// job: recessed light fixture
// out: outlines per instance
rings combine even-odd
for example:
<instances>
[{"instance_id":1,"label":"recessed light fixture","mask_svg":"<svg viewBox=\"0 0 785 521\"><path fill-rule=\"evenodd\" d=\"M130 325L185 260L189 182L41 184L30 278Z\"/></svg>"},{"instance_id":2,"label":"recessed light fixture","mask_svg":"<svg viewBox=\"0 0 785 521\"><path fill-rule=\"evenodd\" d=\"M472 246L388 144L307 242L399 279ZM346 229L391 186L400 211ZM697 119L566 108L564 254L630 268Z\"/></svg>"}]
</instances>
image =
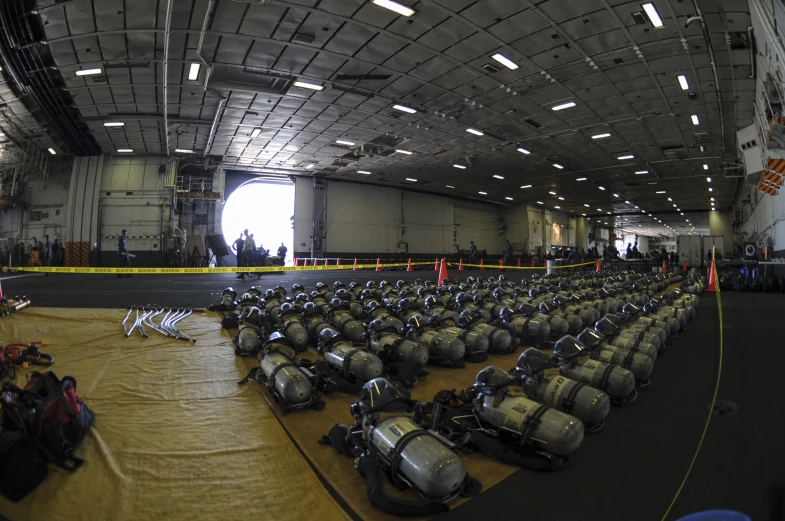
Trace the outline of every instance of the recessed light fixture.
<instances>
[{"instance_id":1,"label":"recessed light fixture","mask_svg":"<svg viewBox=\"0 0 785 521\"><path fill-rule=\"evenodd\" d=\"M417 179L411 178L407 178L404 180L411 182L417 182Z\"/></svg>"},{"instance_id":2,"label":"recessed light fixture","mask_svg":"<svg viewBox=\"0 0 785 521\"><path fill-rule=\"evenodd\" d=\"M403 16L410 17L417 12L407 6L400 4L391 0L372 0L372 3L387 9L395 12Z\"/></svg>"},{"instance_id":3,"label":"recessed light fixture","mask_svg":"<svg viewBox=\"0 0 785 521\"><path fill-rule=\"evenodd\" d=\"M312 164L308 164L310 165L306 166L306 169L310 169L314 167L316 165Z\"/></svg>"},{"instance_id":4,"label":"recessed light fixture","mask_svg":"<svg viewBox=\"0 0 785 521\"><path fill-rule=\"evenodd\" d=\"M639 209L639 207L638 206L634 206L635 209Z\"/></svg>"},{"instance_id":5,"label":"recessed light fixture","mask_svg":"<svg viewBox=\"0 0 785 521\"><path fill-rule=\"evenodd\" d=\"M609 137L612 135L609 133L603 133L599 134L591 136L592 139L600 139Z\"/></svg>"},{"instance_id":6,"label":"recessed light fixture","mask_svg":"<svg viewBox=\"0 0 785 521\"><path fill-rule=\"evenodd\" d=\"M710 187L708 190L710 191L708 192L713 192L713 188Z\"/></svg>"},{"instance_id":7,"label":"recessed light fixture","mask_svg":"<svg viewBox=\"0 0 785 521\"><path fill-rule=\"evenodd\" d=\"M670 197L668 197L668 201L671 202L672 202L672 198Z\"/></svg>"},{"instance_id":8,"label":"recessed light fixture","mask_svg":"<svg viewBox=\"0 0 785 521\"><path fill-rule=\"evenodd\" d=\"M371 173L370 171L362 170L358 170L357 172L358 174L371 175Z\"/></svg>"},{"instance_id":9,"label":"recessed light fixture","mask_svg":"<svg viewBox=\"0 0 785 521\"><path fill-rule=\"evenodd\" d=\"M472 128L468 128L467 130L466 128L466 132L479 136L483 136L484 134L483 132Z\"/></svg>"},{"instance_id":10,"label":"recessed light fixture","mask_svg":"<svg viewBox=\"0 0 785 521\"><path fill-rule=\"evenodd\" d=\"M392 106L393 109L397 110L411 114L413 114L417 112L418 111L414 109L409 107L397 104Z\"/></svg>"},{"instance_id":11,"label":"recessed light fixture","mask_svg":"<svg viewBox=\"0 0 785 521\"><path fill-rule=\"evenodd\" d=\"M607 189L603 186L598 186L598 189L602 191L604 191Z\"/></svg>"},{"instance_id":12,"label":"recessed light fixture","mask_svg":"<svg viewBox=\"0 0 785 521\"><path fill-rule=\"evenodd\" d=\"M194 151L190 149L175 149L175 152L178 153L184 153L189 154L194 153Z\"/></svg>"},{"instance_id":13,"label":"recessed light fixture","mask_svg":"<svg viewBox=\"0 0 785 521\"><path fill-rule=\"evenodd\" d=\"M463 165L457 164L453 164L452 166L459 169L466 169L467 167Z\"/></svg>"},{"instance_id":14,"label":"recessed light fixture","mask_svg":"<svg viewBox=\"0 0 785 521\"><path fill-rule=\"evenodd\" d=\"M561 104L552 107L553 112L554 111L558 111L562 110L576 106L576 102L569 102Z\"/></svg>"},{"instance_id":15,"label":"recessed light fixture","mask_svg":"<svg viewBox=\"0 0 785 521\"><path fill-rule=\"evenodd\" d=\"M513 199L514 198L508 196L504 198L507 200L508 200L512 201Z\"/></svg>"},{"instance_id":16,"label":"recessed light fixture","mask_svg":"<svg viewBox=\"0 0 785 521\"><path fill-rule=\"evenodd\" d=\"M261 132L262 129L260 127L256 127L251 131L250 136L251 138L255 138L259 136Z\"/></svg>"},{"instance_id":17,"label":"recessed light fixture","mask_svg":"<svg viewBox=\"0 0 785 521\"><path fill-rule=\"evenodd\" d=\"M599 208L598 209L597 207L597 211L600 212L603 210Z\"/></svg>"},{"instance_id":18,"label":"recessed light fixture","mask_svg":"<svg viewBox=\"0 0 785 521\"><path fill-rule=\"evenodd\" d=\"M714 197L711 197L711 201L714 201L715 200Z\"/></svg>"},{"instance_id":19,"label":"recessed light fixture","mask_svg":"<svg viewBox=\"0 0 785 521\"><path fill-rule=\"evenodd\" d=\"M583 181L585 181L588 179L585 177L581 177L583 178L578 178L575 180L579 182Z\"/></svg>"},{"instance_id":20,"label":"recessed light fixture","mask_svg":"<svg viewBox=\"0 0 785 521\"><path fill-rule=\"evenodd\" d=\"M559 196L558 199L562 201L566 200L564 198L564 197Z\"/></svg>"},{"instance_id":21,"label":"recessed light fixture","mask_svg":"<svg viewBox=\"0 0 785 521\"><path fill-rule=\"evenodd\" d=\"M704 170L709 170L709 166L708 164L704 164L703 167Z\"/></svg>"},{"instance_id":22,"label":"recessed light fixture","mask_svg":"<svg viewBox=\"0 0 785 521\"><path fill-rule=\"evenodd\" d=\"M691 114L691 118L693 125L699 125L700 123L700 121L698 115L693 114L692 116Z\"/></svg>"},{"instance_id":23,"label":"recessed light fixture","mask_svg":"<svg viewBox=\"0 0 785 521\"><path fill-rule=\"evenodd\" d=\"M664 194L667 192L665 191L657 191L656 194Z\"/></svg>"},{"instance_id":24,"label":"recessed light fixture","mask_svg":"<svg viewBox=\"0 0 785 521\"><path fill-rule=\"evenodd\" d=\"M541 204L539 205L545 204L541 201L537 201L537 204Z\"/></svg>"},{"instance_id":25,"label":"recessed light fixture","mask_svg":"<svg viewBox=\"0 0 785 521\"><path fill-rule=\"evenodd\" d=\"M451 185L446 185L446 188L454 189L456 187Z\"/></svg>"},{"instance_id":26,"label":"recessed light fixture","mask_svg":"<svg viewBox=\"0 0 785 521\"><path fill-rule=\"evenodd\" d=\"M656 8L652 3L645 3L647 4L642 4L642 6L652 24L656 28L660 28L664 26L661 17L660 17Z\"/></svg>"},{"instance_id":27,"label":"recessed light fixture","mask_svg":"<svg viewBox=\"0 0 785 521\"><path fill-rule=\"evenodd\" d=\"M517 152L518 151L524 154L529 155L531 152L528 150L524 148L517 148Z\"/></svg>"},{"instance_id":28,"label":"recessed light fixture","mask_svg":"<svg viewBox=\"0 0 785 521\"><path fill-rule=\"evenodd\" d=\"M324 87L322 85L312 84L307 82L295 81L294 83L293 81L293 86L297 87L311 90L320 91L324 90Z\"/></svg>"},{"instance_id":29,"label":"recessed light fixture","mask_svg":"<svg viewBox=\"0 0 785 521\"><path fill-rule=\"evenodd\" d=\"M588 215L585 213L580 214L583 216L584 216Z\"/></svg>"},{"instance_id":30,"label":"recessed light fixture","mask_svg":"<svg viewBox=\"0 0 785 521\"><path fill-rule=\"evenodd\" d=\"M554 166L554 167L558 169L562 169L565 168L561 165L556 163L552 165Z\"/></svg>"},{"instance_id":31,"label":"recessed light fixture","mask_svg":"<svg viewBox=\"0 0 785 521\"><path fill-rule=\"evenodd\" d=\"M677 208L677 206L674 202L673 207L676 208Z\"/></svg>"},{"instance_id":32,"label":"recessed light fixture","mask_svg":"<svg viewBox=\"0 0 785 521\"><path fill-rule=\"evenodd\" d=\"M530 184L526 185L524 185L519 188L523 189L531 188L533 186Z\"/></svg>"},{"instance_id":33,"label":"recessed light fixture","mask_svg":"<svg viewBox=\"0 0 785 521\"><path fill-rule=\"evenodd\" d=\"M678 81L680 85L682 90L689 90L689 84L687 79L685 75L679 75L678 77Z\"/></svg>"},{"instance_id":34,"label":"recessed light fixture","mask_svg":"<svg viewBox=\"0 0 785 521\"><path fill-rule=\"evenodd\" d=\"M48 148L48 152L52 155L56 155L56 151L52 148Z\"/></svg>"},{"instance_id":35,"label":"recessed light fixture","mask_svg":"<svg viewBox=\"0 0 785 521\"><path fill-rule=\"evenodd\" d=\"M478 194L485 195L487 195L487 192L481 191L479 191Z\"/></svg>"},{"instance_id":36,"label":"recessed light fixture","mask_svg":"<svg viewBox=\"0 0 785 521\"><path fill-rule=\"evenodd\" d=\"M589 207L591 206L588 204L584 204L584 206L588 208Z\"/></svg>"},{"instance_id":37,"label":"recessed light fixture","mask_svg":"<svg viewBox=\"0 0 785 521\"><path fill-rule=\"evenodd\" d=\"M188 80L191 81L197 81L198 79L200 69L201 65L200 63L191 63L190 68L189 66Z\"/></svg>"},{"instance_id":38,"label":"recessed light fixture","mask_svg":"<svg viewBox=\"0 0 785 521\"><path fill-rule=\"evenodd\" d=\"M707 177L706 180L707 182L711 183L711 177Z\"/></svg>"},{"instance_id":39,"label":"recessed light fixture","mask_svg":"<svg viewBox=\"0 0 785 521\"><path fill-rule=\"evenodd\" d=\"M619 195L619 194L614 193L613 196L617 198L621 197Z\"/></svg>"},{"instance_id":40,"label":"recessed light fixture","mask_svg":"<svg viewBox=\"0 0 785 521\"><path fill-rule=\"evenodd\" d=\"M616 158L619 160L626 160L633 159L634 157L634 155L623 155Z\"/></svg>"},{"instance_id":41,"label":"recessed light fixture","mask_svg":"<svg viewBox=\"0 0 785 521\"><path fill-rule=\"evenodd\" d=\"M637 175L644 175L649 173L648 171L644 170L640 171L635 171L634 173Z\"/></svg>"},{"instance_id":42,"label":"recessed light fixture","mask_svg":"<svg viewBox=\"0 0 785 521\"><path fill-rule=\"evenodd\" d=\"M550 196L551 195L555 195L553 196L557 195L557 193L552 191L549 191Z\"/></svg>"},{"instance_id":43,"label":"recessed light fixture","mask_svg":"<svg viewBox=\"0 0 785 521\"><path fill-rule=\"evenodd\" d=\"M355 144L355 143L350 141L344 140L336 140L335 143L338 144L348 146L354 146Z\"/></svg>"},{"instance_id":44,"label":"recessed light fixture","mask_svg":"<svg viewBox=\"0 0 785 521\"><path fill-rule=\"evenodd\" d=\"M504 176L498 175L493 175L493 179L494 178L502 180L505 179Z\"/></svg>"},{"instance_id":45,"label":"recessed light fixture","mask_svg":"<svg viewBox=\"0 0 785 521\"><path fill-rule=\"evenodd\" d=\"M133 151L133 149L127 148L121 148L116 150L119 153L132 153Z\"/></svg>"},{"instance_id":46,"label":"recessed light fixture","mask_svg":"<svg viewBox=\"0 0 785 521\"><path fill-rule=\"evenodd\" d=\"M555 205L554 208L557 209L561 209L561 207L557 205Z\"/></svg>"},{"instance_id":47,"label":"recessed light fixture","mask_svg":"<svg viewBox=\"0 0 785 521\"><path fill-rule=\"evenodd\" d=\"M700 152L705 152L705 147L702 145L700 145Z\"/></svg>"},{"instance_id":48,"label":"recessed light fixture","mask_svg":"<svg viewBox=\"0 0 785 521\"><path fill-rule=\"evenodd\" d=\"M625 200L626 205L627 204L631 204L631 202L627 200Z\"/></svg>"},{"instance_id":49,"label":"recessed light fixture","mask_svg":"<svg viewBox=\"0 0 785 521\"><path fill-rule=\"evenodd\" d=\"M609 215L611 215L611 212L605 212Z\"/></svg>"},{"instance_id":50,"label":"recessed light fixture","mask_svg":"<svg viewBox=\"0 0 785 521\"><path fill-rule=\"evenodd\" d=\"M104 71L103 70L99 68L96 68L92 69L88 69L74 71L76 76L80 76L95 75L100 74Z\"/></svg>"},{"instance_id":51,"label":"recessed light fixture","mask_svg":"<svg viewBox=\"0 0 785 521\"><path fill-rule=\"evenodd\" d=\"M520 67L514 62L501 54L498 53L494 55L493 54L492 58L506 67L511 70L515 70Z\"/></svg>"},{"instance_id":52,"label":"recessed light fixture","mask_svg":"<svg viewBox=\"0 0 785 521\"><path fill-rule=\"evenodd\" d=\"M106 127L120 127L124 126L124 122L105 122L102 124Z\"/></svg>"},{"instance_id":53,"label":"recessed light fixture","mask_svg":"<svg viewBox=\"0 0 785 521\"><path fill-rule=\"evenodd\" d=\"M400 149L396 149L395 152L397 153L401 153L407 155L412 155L413 153L413 152L405 150Z\"/></svg>"}]
</instances>

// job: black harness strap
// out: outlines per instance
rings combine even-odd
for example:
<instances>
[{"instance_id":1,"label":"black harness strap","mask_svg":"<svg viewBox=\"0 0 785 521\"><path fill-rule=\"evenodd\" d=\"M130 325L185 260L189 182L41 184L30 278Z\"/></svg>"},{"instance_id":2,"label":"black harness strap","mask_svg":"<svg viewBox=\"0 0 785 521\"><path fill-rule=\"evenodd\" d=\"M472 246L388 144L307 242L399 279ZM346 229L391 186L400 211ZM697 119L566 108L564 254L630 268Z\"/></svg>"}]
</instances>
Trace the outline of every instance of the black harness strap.
<instances>
[{"instance_id":1,"label":"black harness strap","mask_svg":"<svg viewBox=\"0 0 785 521\"><path fill-rule=\"evenodd\" d=\"M358 352L363 351L363 349L355 348L350 351L345 356L343 361L341 371L342 369L342 376L346 378L349 373L349 365L352 357Z\"/></svg>"},{"instance_id":2,"label":"black harness strap","mask_svg":"<svg viewBox=\"0 0 785 521\"><path fill-rule=\"evenodd\" d=\"M279 371L284 368L289 367L293 367L297 369L296 365L290 362L282 364L276 366L267 379L270 386L274 386L276 376Z\"/></svg>"},{"instance_id":3,"label":"black harness strap","mask_svg":"<svg viewBox=\"0 0 785 521\"><path fill-rule=\"evenodd\" d=\"M521 436L520 444L523 445L528 439L531 431L536 430L542 422L541 418L551 407L545 405L541 405L532 413L527 414L523 422L524 430Z\"/></svg>"},{"instance_id":4,"label":"black harness strap","mask_svg":"<svg viewBox=\"0 0 785 521\"><path fill-rule=\"evenodd\" d=\"M417 430L408 431L399 438L390 452L390 466L389 471L391 479L395 481L399 481L397 477L401 461L403 459L402 454L407 445L413 440L423 436L430 435L426 430L421 429Z\"/></svg>"},{"instance_id":5,"label":"black harness strap","mask_svg":"<svg viewBox=\"0 0 785 521\"><path fill-rule=\"evenodd\" d=\"M631 351L624 357L624 358L622 362L622 366L626 368L628 368L632 367L633 361L636 353Z\"/></svg>"},{"instance_id":6,"label":"black harness strap","mask_svg":"<svg viewBox=\"0 0 785 521\"><path fill-rule=\"evenodd\" d=\"M617 366L605 364L605 367L602 374L599 382L599 386L602 390L606 391L608 386L609 380L612 372Z\"/></svg>"},{"instance_id":7,"label":"black harness strap","mask_svg":"<svg viewBox=\"0 0 785 521\"><path fill-rule=\"evenodd\" d=\"M567 395L564 399L563 403L564 413L570 413L574 406L576 402L576 398L578 394L586 385L577 381L574 386L570 390Z\"/></svg>"}]
</instances>

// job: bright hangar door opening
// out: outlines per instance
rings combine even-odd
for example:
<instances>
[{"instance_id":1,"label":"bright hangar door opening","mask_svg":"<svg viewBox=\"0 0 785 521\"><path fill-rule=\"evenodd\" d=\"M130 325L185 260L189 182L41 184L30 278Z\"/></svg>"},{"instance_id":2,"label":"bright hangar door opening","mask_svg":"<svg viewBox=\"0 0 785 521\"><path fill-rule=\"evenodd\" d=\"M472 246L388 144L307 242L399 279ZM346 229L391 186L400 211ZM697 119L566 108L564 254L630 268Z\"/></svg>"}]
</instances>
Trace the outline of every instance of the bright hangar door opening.
<instances>
[{"instance_id":1,"label":"bright hangar door opening","mask_svg":"<svg viewBox=\"0 0 785 521\"><path fill-rule=\"evenodd\" d=\"M253 234L257 248L262 246L270 251L270 255L276 255L282 242L287 248L287 264L291 264L293 252L293 238L292 217L294 213L294 200L295 194L294 185L289 183L274 183L250 180L240 185L231 194L226 201L222 216L222 232L230 250L233 243L246 228Z\"/></svg>"}]
</instances>

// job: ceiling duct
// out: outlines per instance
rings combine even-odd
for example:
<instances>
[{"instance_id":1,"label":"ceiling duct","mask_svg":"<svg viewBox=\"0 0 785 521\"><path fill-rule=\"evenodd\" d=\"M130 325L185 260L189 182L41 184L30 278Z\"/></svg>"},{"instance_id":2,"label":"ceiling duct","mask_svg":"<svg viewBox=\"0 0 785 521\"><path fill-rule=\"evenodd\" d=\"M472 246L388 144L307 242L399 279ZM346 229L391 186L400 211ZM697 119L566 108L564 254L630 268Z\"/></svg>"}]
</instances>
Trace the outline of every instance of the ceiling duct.
<instances>
[{"instance_id":1,"label":"ceiling duct","mask_svg":"<svg viewBox=\"0 0 785 521\"><path fill-rule=\"evenodd\" d=\"M217 90L232 90L274 94L283 94L287 93L293 81L291 77L284 76L221 64L213 64L206 87Z\"/></svg>"},{"instance_id":2,"label":"ceiling duct","mask_svg":"<svg viewBox=\"0 0 785 521\"><path fill-rule=\"evenodd\" d=\"M671 146L662 147L661 149L663 153L668 160L685 159L687 156L685 147L682 145L675 145Z\"/></svg>"},{"instance_id":3,"label":"ceiling duct","mask_svg":"<svg viewBox=\"0 0 785 521\"><path fill-rule=\"evenodd\" d=\"M337 81L355 81L374 80L378 81L383 80L387 80L393 77L392 75L382 74L361 74L357 75L349 74L339 74L336 78Z\"/></svg>"},{"instance_id":4,"label":"ceiling duct","mask_svg":"<svg viewBox=\"0 0 785 521\"><path fill-rule=\"evenodd\" d=\"M368 98L372 98L376 95L372 92L357 88L347 86L343 86L338 84L333 84L331 88L335 90L343 91L344 92L354 94Z\"/></svg>"},{"instance_id":5,"label":"ceiling duct","mask_svg":"<svg viewBox=\"0 0 785 521\"><path fill-rule=\"evenodd\" d=\"M123 61L125 62L105 63L104 65L104 69L125 68L148 68L151 62L148 61Z\"/></svg>"}]
</instances>

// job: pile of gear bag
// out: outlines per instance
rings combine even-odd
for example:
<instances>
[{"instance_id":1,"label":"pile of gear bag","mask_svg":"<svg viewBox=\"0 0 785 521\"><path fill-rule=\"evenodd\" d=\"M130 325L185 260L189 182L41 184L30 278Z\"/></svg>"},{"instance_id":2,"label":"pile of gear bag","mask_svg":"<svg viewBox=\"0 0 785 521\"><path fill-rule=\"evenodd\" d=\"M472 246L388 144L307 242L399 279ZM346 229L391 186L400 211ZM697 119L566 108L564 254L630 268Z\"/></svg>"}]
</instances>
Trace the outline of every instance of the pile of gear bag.
<instances>
[{"instance_id":1,"label":"pile of gear bag","mask_svg":"<svg viewBox=\"0 0 785 521\"><path fill-rule=\"evenodd\" d=\"M284 415L303 408L324 409L323 394L337 392L358 396L351 408L352 425L336 425L319 441L332 446L341 454L355 459L357 469L366 481L370 503L388 513L406 517L430 515L449 510L447 503L459 496L476 496L482 485L467 474L460 452L481 452L506 463L536 470L557 470L570 465L586 434L601 431L612 404L621 406L634 402L640 390L649 385L654 366L674 337L692 320L707 281L700 276L587 273L583 272L510 281L505 276L444 281L442 287L425 280L387 282L317 284L309 294L301 284L293 284L290 293L280 287L263 290L253 286L240 296L231 287L224 290L220 302L207 308L222 314L222 328L238 331L233 340L237 356L257 357L260 362L240 384L253 380L263 384ZM459 368L469 363L486 363L469 386L461 391L442 390L429 401L412 400L409 390L428 375L428 366ZM493 355L511 354L521 346L526 347L512 369L486 365ZM385 492L385 475L396 487L413 489L421 500L404 500ZM308 358L308 346L316 347L319 358Z\"/></svg>"}]
</instances>

